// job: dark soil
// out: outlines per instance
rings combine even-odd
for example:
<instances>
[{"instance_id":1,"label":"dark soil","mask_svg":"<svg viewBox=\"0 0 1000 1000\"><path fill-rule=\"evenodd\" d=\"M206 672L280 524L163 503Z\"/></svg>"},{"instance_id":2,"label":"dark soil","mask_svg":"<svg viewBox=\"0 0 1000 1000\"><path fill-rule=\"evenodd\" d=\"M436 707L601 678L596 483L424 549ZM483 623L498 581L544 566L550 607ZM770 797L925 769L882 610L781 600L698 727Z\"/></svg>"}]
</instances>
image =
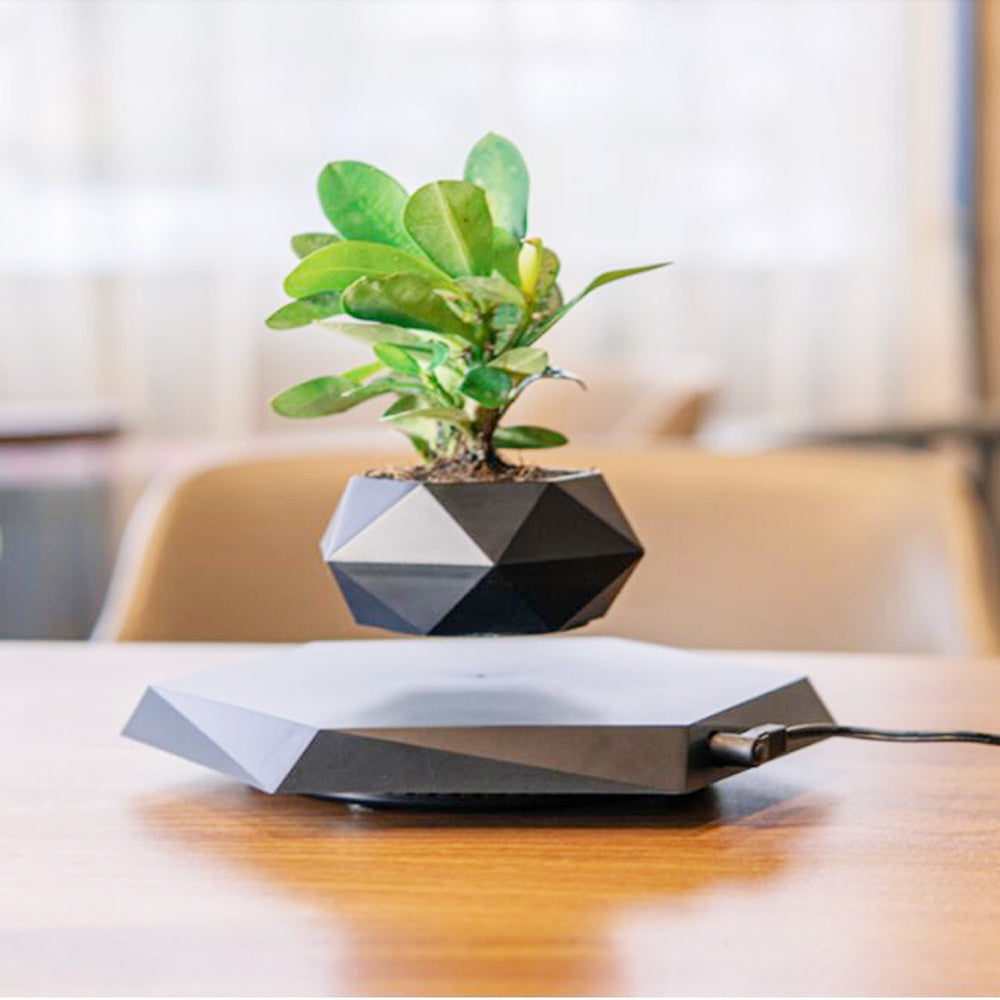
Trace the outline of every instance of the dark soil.
<instances>
[{"instance_id":1,"label":"dark soil","mask_svg":"<svg viewBox=\"0 0 1000 1000\"><path fill-rule=\"evenodd\" d=\"M552 479L581 471L548 469L532 465L522 465L499 462L487 463L483 458L458 457L435 460L432 464L401 468L392 467L365 472L368 477L437 483L469 483L526 482Z\"/></svg>"}]
</instances>

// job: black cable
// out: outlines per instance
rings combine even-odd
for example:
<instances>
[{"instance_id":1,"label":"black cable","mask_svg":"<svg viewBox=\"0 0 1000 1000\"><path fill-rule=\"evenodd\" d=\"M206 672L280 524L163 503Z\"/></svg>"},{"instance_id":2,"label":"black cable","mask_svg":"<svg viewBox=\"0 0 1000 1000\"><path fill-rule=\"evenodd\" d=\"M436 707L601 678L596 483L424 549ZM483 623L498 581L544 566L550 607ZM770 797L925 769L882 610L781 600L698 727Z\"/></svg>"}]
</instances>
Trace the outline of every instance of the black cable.
<instances>
[{"instance_id":1,"label":"black cable","mask_svg":"<svg viewBox=\"0 0 1000 1000\"><path fill-rule=\"evenodd\" d=\"M808 723L787 726L778 724L761 725L741 732L721 731L711 734L708 740L709 753L716 764L729 767L754 767L783 755L791 750L795 741L829 737L843 737L892 742L966 742L1000 746L1000 734L961 730L949 731L927 730L889 730L840 725L832 723Z\"/></svg>"},{"instance_id":2,"label":"black cable","mask_svg":"<svg viewBox=\"0 0 1000 1000\"><path fill-rule=\"evenodd\" d=\"M987 744L1000 746L1000 734L962 730L948 731L926 730L889 730L831 724L803 724L788 726L786 730L787 737L793 739L804 739L822 736L845 737L870 740L908 742L965 742Z\"/></svg>"}]
</instances>

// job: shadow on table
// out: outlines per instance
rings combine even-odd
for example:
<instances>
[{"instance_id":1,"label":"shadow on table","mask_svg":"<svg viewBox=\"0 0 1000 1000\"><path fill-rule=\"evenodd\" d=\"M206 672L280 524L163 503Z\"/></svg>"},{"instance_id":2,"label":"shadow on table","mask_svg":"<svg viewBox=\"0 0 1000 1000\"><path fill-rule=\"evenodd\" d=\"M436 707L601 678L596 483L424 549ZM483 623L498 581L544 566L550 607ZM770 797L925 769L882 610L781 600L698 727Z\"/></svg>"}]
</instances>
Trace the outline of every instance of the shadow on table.
<instances>
[{"instance_id":1,"label":"shadow on table","mask_svg":"<svg viewBox=\"0 0 1000 1000\"><path fill-rule=\"evenodd\" d=\"M158 840L223 861L267 891L277 891L326 915L349 944L338 991L362 995L477 993L489 982L501 993L539 994L556 981L571 994L606 995L619 992L614 928L635 903L669 908L693 897L777 878L828 812L821 795L738 776L719 790L711 789L688 796L527 813L458 813L357 809L337 802L292 796L268 796L235 784L209 780L169 794L141 796L132 801L143 828Z\"/></svg>"},{"instance_id":2,"label":"shadow on table","mask_svg":"<svg viewBox=\"0 0 1000 1000\"><path fill-rule=\"evenodd\" d=\"M821 793L759 781L749 774L689 795L629 799L520 812L449 812L444 810L370 809L331 800L299 796L270 796L239 784L211 779L171 794L138 796L132 802L143 826L157 837L213 853L272 880L295 876L299 865L330 861L338 850L348 849L367 865L366 885L377 885L380 862L397 860L405 854L425 866L446 866L453 882L463 874L475 879L476 871L458 863L483 850L494 850L491 863L503 867L506 852L517 847L517 865L510 868L517 881L532 879L531 864L545 865L546 882L564 874L570 885L577 865L646 867L641 878L641 893L691 891L727 879L760 879L782 868L801 836L823 823L828 808ZM299 889L310 890L310 880L327 890L342 878L343 870L325 870L323 865L310 870L308 879L288 878ZM637 847L657 852L639 862L627 852ZM667 849L684 847L684 866L677 868L677 856ZM566 859L565 873L550 865L554 858ZM741 856L754 861L750 866L729 863ZM631 881L612 881L624 893ZM444 856L429 849L448 846Z\"/></svg>"}]
</instances>

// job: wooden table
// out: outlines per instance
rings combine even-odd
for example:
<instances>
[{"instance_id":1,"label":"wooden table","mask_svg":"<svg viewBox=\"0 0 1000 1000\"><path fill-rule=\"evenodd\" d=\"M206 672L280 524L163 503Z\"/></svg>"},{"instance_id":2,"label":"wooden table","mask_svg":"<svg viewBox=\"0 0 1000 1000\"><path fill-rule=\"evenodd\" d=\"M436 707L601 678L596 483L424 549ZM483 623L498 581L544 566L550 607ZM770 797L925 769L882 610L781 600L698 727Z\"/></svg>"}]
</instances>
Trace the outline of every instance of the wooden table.
<instances>
[{"instance_id":1,"label":"wooden table","mask_svg":"<svg viewBox=\"0 0 1000 1000\"><path fill-rule=\"evenodd\" d=\"M258 653L262 647L0 643L0 993L33 995L278 994L995 994L1000 992L1000 752L986 746L890 745L833 740L735 778L689 800L584 814L478 815L376 813L308 799L270 798L116 735L147 682ZM739 659L809 673L841 721L904 726L1000 728L1000 663L902 658L745 654Z\"/></svg>"}]
</instances>

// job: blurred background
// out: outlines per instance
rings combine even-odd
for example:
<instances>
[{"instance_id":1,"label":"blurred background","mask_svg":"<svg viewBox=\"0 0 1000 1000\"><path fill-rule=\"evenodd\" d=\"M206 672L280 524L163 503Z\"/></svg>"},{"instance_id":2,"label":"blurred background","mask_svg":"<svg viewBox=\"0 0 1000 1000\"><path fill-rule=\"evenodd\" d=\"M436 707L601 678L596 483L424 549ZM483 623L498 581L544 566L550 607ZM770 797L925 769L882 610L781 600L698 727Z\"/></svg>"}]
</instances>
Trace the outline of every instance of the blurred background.
<instances>
[{"instance_id":1,"label":"blurred background","mask_svg":"<svg viewBox=\"0 0 1000 1000\"><path fill-rule=\"evenodd\" d=\"M997 17L990 0L311 0L6 0L0 6L0 459L0 636L86 636L97 612L123 523L148 477L207 448L304 439L356 442L371 431L375 411L363 408L337 420L290 426L268 412L267 398L288 384L362 360L363 349L318 330L268 332L262 320L282 302L290 233L324 227L313 184L326 160L348 158L374 162L412 188L433 178L460 176L466 151L485 131L499 131L520 145L533 176L529 230L561 254L563 288L571 293L601 270L669 258L673 268L608 287L555 329L547 346L561 365L593 376L590 397L562 385L552 391L560 426L588 440L627 432L695 436L705 447L739 448L862 431L882 436L983 419L990 388L989 225L978 220L993 193L983 188L983 46Z\"/></svg>"}]
</instances>

